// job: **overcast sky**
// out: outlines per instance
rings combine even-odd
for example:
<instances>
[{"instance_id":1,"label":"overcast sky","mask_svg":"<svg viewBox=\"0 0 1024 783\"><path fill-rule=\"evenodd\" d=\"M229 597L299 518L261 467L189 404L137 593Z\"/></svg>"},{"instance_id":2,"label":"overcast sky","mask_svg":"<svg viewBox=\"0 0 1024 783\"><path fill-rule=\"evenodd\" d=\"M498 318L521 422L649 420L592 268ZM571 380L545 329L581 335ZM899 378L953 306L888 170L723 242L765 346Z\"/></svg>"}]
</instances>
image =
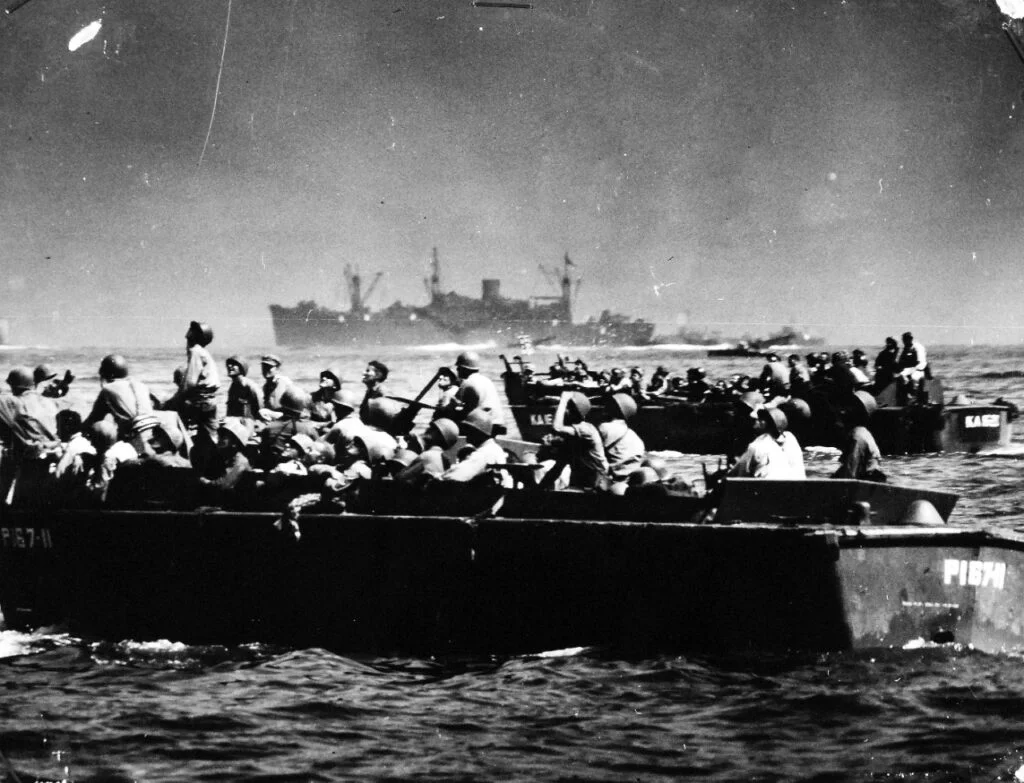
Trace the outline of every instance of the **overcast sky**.
<instances>
[{"instance_id":1,"label":"overcast sky","mask_svg":"<svg viewBox=\"0 0 1024 783\"><path fill-rule=\"evenodd\" d=\"M795 323L838 342L873 344L908 326L928 342L1024 340L1021 250L1024 231L1024 67L1003 31L998 7L978 0L796 0L700 1L534 0L531 9L475 8L469 0L233 0L227 29L228 0L31 0L0 22L0 223L3 227L0 315L9 317L15 342L178 344L190 319L208 319L226 340L255 345L272 343L268 303L341 302L345 262L369 277L384 271L370 304L423 303L431 248L438 246L445 289L478 295L481 277L501 278L504 295L556 294L537 266L556 266L568 250L583 280L577 304L582 317L607 308L656 321L665 333L685 318L737 336ZM70 52L71 36L97 19L103 24L94 40Z\"/></svg>"}]
</instances>

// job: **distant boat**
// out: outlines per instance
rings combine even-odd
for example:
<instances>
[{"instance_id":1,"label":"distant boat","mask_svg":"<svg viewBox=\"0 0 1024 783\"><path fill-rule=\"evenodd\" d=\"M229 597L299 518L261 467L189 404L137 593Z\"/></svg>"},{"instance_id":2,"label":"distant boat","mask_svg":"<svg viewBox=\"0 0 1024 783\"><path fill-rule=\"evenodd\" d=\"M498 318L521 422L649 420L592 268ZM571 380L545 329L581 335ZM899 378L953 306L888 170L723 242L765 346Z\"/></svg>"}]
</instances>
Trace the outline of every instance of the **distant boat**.
<instances>
[{"instance_id":1,"label":"distant boat","mask_svg":"<svg viewBox=\"0 0 1024 783\"><path fill-rule=\"evenodd\" d=\"M775 351L825 345L825 337L810 335L788 326L763 338L746 338L731 346L713 349L708 351L708 357L752 357L763 356Z\"/></svg>"},{"instance_id":2,"label":"distant boat","mask_svg":"<svg viewBox=\"0 0 1024 783\"><path fill-rule=\"evenodd\" d=\"M509 299L500 295L500 279L483 279L480 299L442 291L439 259L435 248L432 258L432 275L426 282L430 300L426 306L411 306L396 302L381 310L371 312L366 302L383 273L378 273L364 295L359 274L350 267L345 269L351 306L345 311L326 308L311 300L300 301L294 308L272 303L270 307L277 344L288 346L374 344L401 345L430 345L449 342L505 345L527 339L534 345L551 343L578 346L626 346L651 344L655 324L643 319L634 319L606 310L598 317L579 323L573 321L573 303L580 280L573 281L569 273L576 265L565 255L558 296L533 296L528 299Z\"/></svg>"}]
</instances>

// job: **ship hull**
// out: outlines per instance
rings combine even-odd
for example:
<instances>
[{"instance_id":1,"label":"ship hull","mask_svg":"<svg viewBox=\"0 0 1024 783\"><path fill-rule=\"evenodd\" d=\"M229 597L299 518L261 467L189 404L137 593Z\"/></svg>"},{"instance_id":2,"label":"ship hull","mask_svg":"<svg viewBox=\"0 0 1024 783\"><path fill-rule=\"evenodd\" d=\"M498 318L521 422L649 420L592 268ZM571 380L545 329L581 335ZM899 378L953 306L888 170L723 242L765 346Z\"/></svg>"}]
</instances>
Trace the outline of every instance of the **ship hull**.
<instances>
[{"instance_id":1,"label":"ship hull","mask_svg":"<svg viewBox=\"0 0 1024 783\"><path fill-rule=\"evenodd\" d=\"M750 480L727 486L718 524L698 524L689 519L694 505L682 503L680 521L645 521L646 503L630 498L603 498L628 501L634 522L591 518L477 518L431 511L304 516L298 521L301 537L276 528L278 513L254 512L5 508L0 519L0 606L9 627L28 630L58 624L83 637L231 644L261 642L380 654L512 654L593 645L632 651L673 650L839 650L956 641L987 651L1019 650L1024 638L1016 610L1024 600L1024 542L1020 536L942 525L915 527L904 524L911 503L927 496L946 517L955 497L853 481L769 482ZM850 501L866 498L888 526L852 527L841 523ZM760 521L779 509L795 517L793 523Z\"/></svg>"},{"instance_id":2,"label":"ship hull","mask_svg":"<svg viewBox=\"0 0 1024 783\"><path fill-rule=\"evenodd\" d=\"M312 346L432 345L446 343L506 346L526 337L534 344L547 344L581 346L625 346L650 344L653 338L654 325L643 321L603 324L597 321L578 324L528 321L509 322L497 321L474 322L460 321L448 323L424 309L397 317L390 317L377 313L358 318L347 317L344 313L320 309L301 309L271 304L270 308L276 341L279 346L299 347Z\"/></svg>"}]
</instances>

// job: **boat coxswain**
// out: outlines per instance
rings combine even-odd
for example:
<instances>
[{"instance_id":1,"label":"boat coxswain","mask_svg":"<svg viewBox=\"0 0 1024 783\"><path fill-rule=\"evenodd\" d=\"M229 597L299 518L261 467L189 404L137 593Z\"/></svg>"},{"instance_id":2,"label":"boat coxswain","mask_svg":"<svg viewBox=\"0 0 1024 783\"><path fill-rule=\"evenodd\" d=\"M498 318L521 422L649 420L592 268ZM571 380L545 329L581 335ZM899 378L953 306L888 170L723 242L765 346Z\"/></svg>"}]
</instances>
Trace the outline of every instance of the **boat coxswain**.
<instances>
[{"instance_id":1,"label":"boat coxswain","mask_svg":"<svg viewBox=\"0 0 1024 783\"><path fill-rule=\"evenodd\" d=\"M757 435L750 443L746 450L728 472L729 476L738 477L772 479L801 479L806 477L803 464L802 454L794 438L785 438L787 424L785 414L778 409L762 407L757 414L757 420L754 426ZM792 444L796 445L795 453Z\"/></svg>"}]
</instances>

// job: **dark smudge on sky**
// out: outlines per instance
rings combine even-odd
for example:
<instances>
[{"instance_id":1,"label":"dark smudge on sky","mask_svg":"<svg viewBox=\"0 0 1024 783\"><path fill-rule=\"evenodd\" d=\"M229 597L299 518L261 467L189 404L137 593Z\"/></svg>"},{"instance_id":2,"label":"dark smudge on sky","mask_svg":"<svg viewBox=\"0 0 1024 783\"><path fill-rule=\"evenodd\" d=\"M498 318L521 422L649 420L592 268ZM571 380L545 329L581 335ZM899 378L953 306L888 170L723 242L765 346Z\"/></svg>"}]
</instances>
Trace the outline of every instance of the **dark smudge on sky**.
<instances>
[{"instance_id":1,"label":"dark smudge on sky","mask_svg":"<svg viewBox=\"0 0 1024 783\"><path fill-rule=\"evenodd\" d=\"M269 344L268 302L338 301L343 263L386 273L370 304L425 301L423 282L431 246L439 246L447 288L477 295L482 277L500 277L505 295L554 294L537 269L570 252L584 277L578 304L583 316L609 308L649 318L671 332L682 313L727 334L756 333L793 321L840 342L880 343L885 335L911 325L927 342L1021 340L1024 330L1018 305L1024 141L1020 118L1024 68L1004 36L995 3L942 0L910 4L886 0L695 2L533 1L531 10L486 8L450 1L234 0L214 124L200 167L218 72L228 2L33 0L0 23L0 172L4 253L0 313L13 319L17 341L178 343L190 318L209 319L234 343ZM97 39L69 53L69 37L98 17L104 22Z\"/></svg>"}]
</instances>

